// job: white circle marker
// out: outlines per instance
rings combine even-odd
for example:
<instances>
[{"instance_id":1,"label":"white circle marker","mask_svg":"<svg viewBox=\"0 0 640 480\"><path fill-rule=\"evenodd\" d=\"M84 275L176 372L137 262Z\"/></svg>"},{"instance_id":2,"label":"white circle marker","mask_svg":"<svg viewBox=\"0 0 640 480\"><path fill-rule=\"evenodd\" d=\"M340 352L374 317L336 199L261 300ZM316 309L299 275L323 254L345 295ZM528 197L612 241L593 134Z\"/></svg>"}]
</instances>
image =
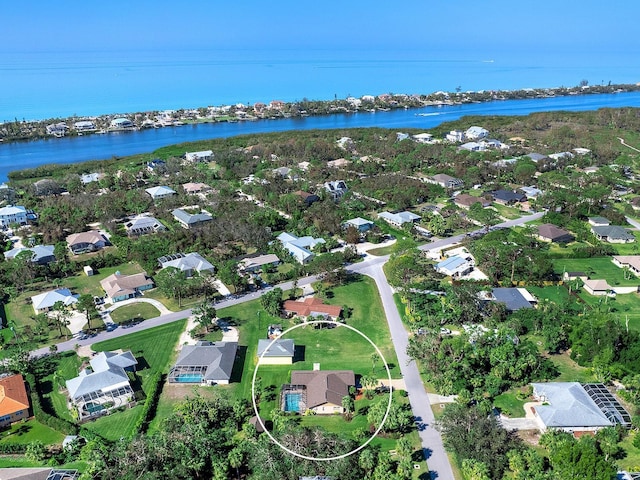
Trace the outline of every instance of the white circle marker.
<instances>
[{"instance_id":1,"label":"white circle marker","mask_svg":"<svg viewBox=\"0 0 640 480\"><path fill-rule=\"evenodd\" d=\"M264 431L273 442L285 451L297 457L313 461L331 461L341 459L356 453L363 449L378 435L385 423L390 412L392 401L391 375L389 367L382 353L376 344L367 336L357 329L349 325L329 320L315 320L295 325L286 330L278 337L273 339L265 349L259 358L253 374L251 387L252 395L252 405L258 421ZM387 373L390 388L389 393L389 400L385 414L379 426L369 439L357 448L347 453L331 457L312 457L301 454L290 449L280 443L268 430L263 422L258 410L256 402L255 387L255 381L260 363L264 356L277 340L286 334L300 327L315 324L333 324L339 327L345 327L357 333L368 341L375 349L380 358L383 362Z\"/></svg>"}]
</instances>

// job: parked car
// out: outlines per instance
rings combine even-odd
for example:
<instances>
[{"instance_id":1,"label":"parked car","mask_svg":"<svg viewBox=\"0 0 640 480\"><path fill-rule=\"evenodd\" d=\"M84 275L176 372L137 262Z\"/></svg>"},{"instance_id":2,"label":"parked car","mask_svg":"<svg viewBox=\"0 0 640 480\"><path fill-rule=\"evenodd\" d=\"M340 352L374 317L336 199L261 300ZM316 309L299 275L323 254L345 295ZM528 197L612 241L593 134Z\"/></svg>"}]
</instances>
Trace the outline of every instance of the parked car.
<instances>
[{"instance_id":1,"label":"parked car","mask_svg":"<svg viewBox=\"0 0 640 480\"><path fill-rule=\"evenodd\" d=\"M106 326L106 331L109 332L113 331L114 330L118 327L118 325L113 323L107 323Z\"/></svg>"}]
</instances>

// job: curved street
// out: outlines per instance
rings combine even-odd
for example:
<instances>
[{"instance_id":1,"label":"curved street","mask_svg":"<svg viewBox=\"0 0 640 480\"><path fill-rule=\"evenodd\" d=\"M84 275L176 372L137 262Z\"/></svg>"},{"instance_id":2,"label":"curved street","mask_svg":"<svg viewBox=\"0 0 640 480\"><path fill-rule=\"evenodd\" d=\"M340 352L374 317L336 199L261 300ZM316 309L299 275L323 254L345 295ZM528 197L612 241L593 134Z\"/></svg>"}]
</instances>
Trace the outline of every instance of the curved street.
<instances>
[{"instance_id":1,"label":"curved street","mask_svg":"<svg viewBox=\"0 0 640 480\"><path fill-rule=\"evenodd\" d=\"M422 443L424 453L430 472L431 477L440 480L454 480L453 472L445 450L440 433L434 427L434 416L416 364L407 356L408 335L393 299L393 290L387 281L383 271L383 265L389 260L389 255L377 257L366 255L364 261L347 266L348 271L369 276L375 281L385 312L394 346ZM91 345L96 342L144 330L191 316L191 310L187 309L177 312L169 313L140 323L128 329L118 328L111 332L103 331L96 336L85 340L73 339L57 344L58 351L72 350L79 346ZM257 299L273 287L228 298L216 303L216 308L220 309ZM423 251L443 248L459 242L467 236L463 234L452 237L437 240L419 247ZM505 228L524 224L542 218L544 211L501 223L497 227ZM298 279L298 288L317 281L317 276L308 276ZM41 356L50 353L49 347L30 352L32 356ZM276 286L285 290L293 288L293 281L288 281Z\"/></svg>"}]
</instances>

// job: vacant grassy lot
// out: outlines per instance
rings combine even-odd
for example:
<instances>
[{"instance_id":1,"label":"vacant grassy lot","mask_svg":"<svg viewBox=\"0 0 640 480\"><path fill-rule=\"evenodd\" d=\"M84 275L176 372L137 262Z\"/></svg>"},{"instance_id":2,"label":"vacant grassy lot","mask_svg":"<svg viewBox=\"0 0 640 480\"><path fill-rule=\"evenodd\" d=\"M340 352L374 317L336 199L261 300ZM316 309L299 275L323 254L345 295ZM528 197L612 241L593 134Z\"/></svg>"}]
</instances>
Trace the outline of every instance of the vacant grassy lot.
<instances>
[{"instance_id":1,"label":"vacant grassy lot","mask_svg":"<svg viewBox=\"0 0 640 480\"><path fill-rule=\"evenodd\" d=\"M180 302L176 299L167 297L157 288L152 289L144 292L144 297L154 299L159 301L171 311L179 311L194 307L201 303L204 298L199 296L195 297L182 298Z\"/></svg>"},{"instance_id":2,"label":"vacant grassy lot","mask_svg":"<svg viewBox=\"0 0 640 480\"><path fill-rule=\"evenodd\" d=\"M159 310L154 306L148 303L142 302L138 302L136 303L119 307L111 311L110 316L114 323L124 323L131 320L144 320L160 316Z\"/></svg>"},{"instance_id":3,"label":"vacant grassy lot","mask_svg":"<svg viewBox=\"0 0 640 480\"><path fill-rule=\"evenodd\" d=\"M561 277L564 272L575 272L577 271L586 273L592 279L606 279L611 286L633 286L640 285L640 279L632 274L628 274L627 279L624 278L624 271L613 263L611 257L594 257L590 258L578 259L569 258L553 260L553 264L554 272Z\"/></svg>"},{"instance_id":4,"label":"vacant grassy lot","mask_svg":"<svg viewBox=\"0 0 640 480\"><path fill-rule=\"evenodd\" d=\"M609 314L625 325L628 319L629 329L640 331L640 297L637 293L623 294L619 294L614 297L600 296L592 296L583 290L579 293L579 297L588 305L593 308L598 308L603 309Z\"/></svg>"}]
</instances>

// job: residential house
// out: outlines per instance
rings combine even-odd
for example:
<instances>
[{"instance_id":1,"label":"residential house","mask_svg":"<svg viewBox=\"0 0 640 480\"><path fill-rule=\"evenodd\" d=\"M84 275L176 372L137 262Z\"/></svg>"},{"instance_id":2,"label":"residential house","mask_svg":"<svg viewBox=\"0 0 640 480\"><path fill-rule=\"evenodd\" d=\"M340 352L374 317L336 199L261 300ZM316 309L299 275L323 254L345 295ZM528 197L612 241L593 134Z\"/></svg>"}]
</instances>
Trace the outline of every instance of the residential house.
<instances>
[{"instance_id":1,"label":"residential house","mask_svg":"<svg viewBox=\"0 0 640 480\"><path fill-rule=\"evenodd\" d=\"M291 376L291 384L283 384L281 395L281 410L286 411L294 411L298 413L303 413L309 410L317 414L343 414L342 399L349 394L349 387L355 386L355 377L354 372L349 370L331 371L311 370L313 371L292 371Z\"/></svg>"},{"instance_id":2,"label":"residential house","mask_svg":"<svg viewBox=\"0 0 640 480\"><path fill-rule=\"evenodd\" d=\"M623 227L612 225L604 225L602 226L592 226L591 231L600 241L604 241L610 243L631 243L635 241L635 236Z\"/></svg>"},{"instance_id":3,"label":"residential house","mask_svg":"<svg viewBox=\"0 0 640 480\"><path fill-rule=\"evenodd\" d=\"M591 150L586 148L581 147L577 147L572 150L578 155L585 155L591 152Z\"/></svg>"},{"instance_id":4,"label":"residential house","mask_svg":"<svg viewBox=\"0 0 640 480\"><path fill-rule=\"evenodd\" d=\"M437 184L447 189L454 189L463 188L464 184L463 180L450 176L446 174L437 174L426 180L431 183Z\"/></svg>"},{"instance_id":5,"label":"residential house","mask_svg":"<svg viewBox=\"0 0 640 480\"><path fill-rule=\"evenodd\" d=\"M163 173L166 169L166 162L160 159L154 159L146 163L147 172L148 171L151 173Z\"/></svg>"},{"instance_id":6,"label":"residential house","mask_svg":"<svg viewBox=\"0 0 640 480\"><path fill-rule=\"evenodd\" d=\"M126 118L125 118L119 117L121 118L116 118L111 121L109 126L113 129L131 129L135 128L135 126L132 121Z\"/></svg>"},{"instance_id":7,"label":"residential house","mask_svg":"<svg viewBox=\"0 0 640 480\"><path fill-rule=\"evenodd\" d=\"M102 173L87 173L81 175L80 178L82 185L86 185L90 183L96 182L103 178L105 175Z\"/></svg>"},{"instance_id":8,"label":"residential house","mask_svg":"<svg viewBox=\"0 0 640 480\"><path fill-rule=\"evenodd\" d=\"M339 158L341 159L331 160L333 161L328 161L326 165L329 168L345 168L351 164L352 163L351 161L344 158Z\"/></svg>"},{"instance_id":9,"label":"residential house","mask_svg":"<svg viewBox=\"0 0 640 480\"><path fill-rule=\"evenodd\" d=\"M594 226L606 226L610 225L610 221L606 218L600 216L597 216L593 217L588 217L588 221L589 225Z\"/></svg>"},{"instance_id":10,"label":"residential house","mask_svg":"<svg viewBox=\"0 0 640 480\"><path fill-rule=\"evenodd\" d=\"M533 186L523 186L518 189L518 191L522 192L527 198L528 200L535 199L544 193L543 192L543 191Z\"/></svg>"},{"instance_id":11,"label":"residential house","mask_svg":"<svg viewBox=\"0 0 640 480\"><path fill-rule=\"evenodd\" d=\"M474 267L474 261L468 257L454 255L436 264L434 268L439 273L447 276L456 277L460 277L472 271Z\"/></svg>"},{"instance_id":12,"label":"residential house","mask_svg":"<svg viewBox=\"0 0 640 480\"><path fill-rule=\"evenodd\" d=\"M57 302L61 302L65 305L69 306L77 303L79 295L71 293L69 289L61 288L40 294L31 297L33 308L36 314L45 313L51 311Z\"/></svg>"},{"instance_id":13,"label":"residential house","mask_svg":"<svg viewBox=\"0 0 640 480\"><path fill-rule=\"evenodd\" d=\"M81 121L78 121L74 123L74 129L79 132L91 131L96 130L96 126L94 122L90 120L85 120Z\"/></svg>"},{"instance_id":14,"label":"residential house","mask_svg":"<svg viewBox=\"0 0 640 480\"><path fill-rule=\"evenodd\" d=\"M615 295L612 285L611 287L606 280L602 279L583 279L583 288L590 294L596 296Z\"/></svg>"},{"instance_id":15,"label":"residential house","mask_svg":"<svg viewBox=\"0 0 640 480\"><path fill-rule=\"evenodd\" d=\"M630 256L613 256L612 260L614 264L621 268L628 268L635 276L640 276L640 255L632 255Z\"/></svg>"},{"instance_id":16,"label":"residential house","mask_svg":"<svg viewBox=\"0 0 640 480\"><path fill-rule=\"evenodd\" d=\"M209 161L213 159L214 155L212 150L208 150L204 151L190 152L185 153L185 159L190 162L196 163L201 162L205 162Z\"/></svg>"},{"instance_id":17,"label":"residential house","mask_svg":"<svg viewBox=\"0 0 640 480\"><path fill-rule=\"evenodd\" d=\"M512 191L504 190L498 190L490 192L492 195L495 202L504 205L513 205L517 203L524 202L528 199L526 197L524 194Z\"/></svg>"},{"instance_id":18,"label":"residential house","mask_svg":"<svg viewBox=\"0 0 640 480\"><path fill-rule=\"evenodd\" d=\"M293 194L299 197L305 204L308 207L314 203L320 200L320 197L317 195L309 193L304 191L299 190L293 193Z\"/></svg>"},{"instance_id":19,"label":"residential house","mask_svg":"<svg viewBox=\"0 0 640 480\"><path fill-rule=\"evenodd\" d=\"M266 339L259 339L258 344L257 355L258 361L260 365L285 365L293 363L295 349L294 340L292 339L278 339L274 340Z\"/></svg>"},{"instance_id":20,"label":"residential house","mask_svg":"<svg viewBox=\"0 0 640 480\"><path fill-rule=\"evenodd\" d=\"M153 217L143 214L132 218L124 224L124 226L128 236L138 236L146 234L162 232L168 230L160 221Z\"/></svg>"},{"instance_id":21,"label":"residential house","mask_svg":"<svg viewBox=\"0 0 640 480\"><path fill-rule=\"evenodd\" d=\"M186 278L190 278L196 274L200 274L206 272L212 274L215 272L215 267L197 252L193 252L187 254L179 253L158 258L158 261L162 269L173 267L185 273Z\"/></svg>"},{"instance_id":22,"label":"residential house","mask_svg":"<svg viewBox=\"0 0 640 480\"><path fill-rule=\"evenodd\" d=\"M445 139L450 142L455 143L462 142L464 139L464 132L463 132L459 130L454 130L445 135Z\"/></svg>"},{"instance_id":23,"label":"residential house","mask_svg":"<svg viewBox=\"0 0 640 480\"><path fill-rule=\"evenodd\" d=\"M255 273L261 270L266 266L274 267L280 264L281 262L278 256L274 254L268 254L264 255L260 255L255 257L248 257L241 260L238 265L240 270L245 273Z\"/></svg>"},{"instance_id":24,"label":"residential house","mask_svg":"<svg viewBox=\"0 0 640 480\"><path fill-rule=\"evenodd\" d=\"M193 214L186 211L182 209L175 209L172 213L175 219L181 224L183 228L189 229L201 226L208 222L213 220L213 217L205 211L201 211L200 213Z\"/></svg>"},{"instance_id":25,"label":"residential house","mask_svg":"<svg viewBox=\"0 0 640 480\"><path fill-rule=\"evenodd\" d=\"M157 186L155 187L148 188L144 190L152 197L152 199L155 201L169 197L174 195L177 193L172 189L165 186Z\"/></svg>"},{"instance_id":26,"label":"residential house","mask_svg":"<svg viewBox=\"0 0 640 480\"><path fill-rule=\"evenodd\" d=\"M306 319L309 317L323 317L321 318L337 321L343 311L341 306L324 304L321 299L314 297L308 297L302 301L286 300L283 305L283 310L289 315L294 315Z\"/></svg>"},{"instance_id":27,"label":"residential house","mask_svg":"<svg viewBox=\"0 0 640 480\"><path fill-rule=\"evenodd\" d=\"M475 151L482 151L486 150L486 148L484 144L476 142L466 142L458 147L458 150Z\"/></svg>"},{"instance_id":28,"label":"residential house","mask_svg":"<svg viewBox=\"0 0 640 480\"><path fill-rule=\"evenodd\" d=\"M131 275L122 275L119 271L101 280L100 284L107 296L109 302L114 303L128 299L133 298L142 292L154 287L153 280L144 272Z\"/></svg>"},{"instance_id":29,"label":"residential house","mask_svg":"<svg viewBox=\"0 0 640 480\"><path fill-rule=\"evenodd\" d=\"M0 208L0 227L4 228L10 226L11 224L26 225L27 223L27 209L23 206L14 206L11 205Z\"/></svg>"},{"instance_id":30,"label":"residential house","mask_svg":"<svg viewBox=\"0 0 640 480\"><path fill-rule=\"evenodd\" d=\"M381 218L391 225L396 227L401 228L406 224L412 224L420 220L422 217L409 211L405 211L397 213L392 213L385 211L378 214L378 217Z\"/></svg>"},{"instance_id":31,"label":"residential house","mask_svg":"<svg viewBox=\"0 0 640 480\"><path fill-rule=\"evenodd\" d=\"M18 421L29 418L29 410L30 406L27 392L25 382L21 374L16 374L12 375L5 375L0 378L0 428L5 428Z\"/></svg>"},{"instance_id":32,"label":"residential house","mask_svg":"<svg viewBox=\"0 0 640 480\"><path fill-rule=\"evenodd\" d=\"M216 342L200 341L193 345L184 345L175 364L170 371L168 379L169 383L190 383L211 385L218 384L229 384L238 346L237 342Z\"/></svg>"},{"instance_id":33,"label":"residential house","mask_svg":"<svg viewBox=\"0 0 640 480\"><path fill-rule=\"evenodd\" d=\"M5 259L9 260L13 259L23 252L27 251L31 252L31 262L40 265L45 265L56 260L54 253L55 247L54 245L38 245L30 248L22 247L16 247L4 253Z\"/></svg>"},{"instance_id":34,"label":"residential house","mask_svg":"<svg viewBox=\"0 0 640 480\"><path fill-rule=\"evenodd\" d=\"M548 158L555 160L566 159L571 159L575 156L573 153L566 151L568 152L562 152L550 154L549 153Z\"/></svg>"},{"instance_id":35,"label":"residential house","mask_svg":"<svg viewBox=\"0 0 640 480\"><path fill-rule=\"evenodd\" d=\"M364 219L360 217L358 217L348 220L343 223L343 228L347 228L352 227L357 229L360 233L364 233L372 229L376 225L372 221Z\"/></svg>"},{"instance_id":36,"label":"residential house","mask_svg":"<svg viewBox=\"0 0 640 480\"><path fill-rule=\"evenodd\" d=\"M310 236L298 237L290 233L283 232L276 238L281 242L283 246L299 263L304 264L308 263L314 256L314 253L309 250L320 244L326 243L324 239L320 238L315 238Z\"/></svg>"},{"instance_id":37,"label":"residential house","mask_svg":"<svg viewBox=\"0 0 640 480\"><path fill-rule=\"evenodd\" d=\"M533 395L541 404L531 407L542 431L550 429L565 431L571 433L582 433L587 432L594 433L601 429L619 424L627 427L631 425L631 418L629 414L603 384L581 384L577 382L549 382L547 383L532 383Z\"/></svg>"},{"instance_id":38,"label":"residential house","mask_svg":"<svg viewBox=\"0 0 640 480\"><path fill-rule=\"evenodd\" d=\"M186 194L195 194L199 193L204 192L211 189L211 187L205 183L195 182L189 182L182 185L183 188Z\"/></svg>"},{"instance_id":39,"label":"residential house","mask_svg":"<svg viewBox=\"0 0 640 480\"><path fill-rule=\"evenodd\" d=\"M291 168L284 166L282 166L272 170L272 174L276 177L280 177L285 179L290 177L292 170Z\"/></svg>"},{"instance_id":40,"label":"residential house","mask_svg":"<svg viewBox=\"0 0 640 480\"><path fill-rule=\"evenodd\" d=\"M483 207L491 206L492 202L483 197L479 197L473 196L466 194L460 194L454 197L454 204L459 207L466 210L470 209L470 207L476 203L481 203Z\"/></svg>"},{"instance_id":41,"label":"residential house","mask_svg":"<svg viewBox=\"0 0 640 480\"><path fill-rule=\"evenodd\" d=\"M557 243L569 243L574 241L575 237L571 233L552 224L543 224L538 227L538 238L543 241Z\"/></svg>"},{"instance_id":42,"label":"residential house","mask_svg":"<svg viewBox=\"0 0 640 480\"><path fill-rule=\"evenodd\" d=\"M533 306L537 304L537 299L524 288L492 288L492 294L494 301L505 304L506 310L510 312L516 311L522 309L528 309L533 308Z\"/></svg>"},{"instance_id":43,"label":"residential house","mask_svg":"<svg viewBox=\"0 0 640 480\"><path fill-rule=\"evenodd\" d=\"M98 251L108 245L106 238L99 231L91 230L90 231L72 234L66 237L66 241L70 250L74 255Z\"/></svg>"},{"instance_id":44,"label":"residential house","mask_svg":"<svg viewBox=\"0 0 640 480\"><path fill-rule=\"evenodd\" d=\"M46 126L46 133L57 137L61 137L65 136L69 129L69 127L63 122L59 122L54 124L50 124Z\"/></svg>"},{"instance_id":45,"label":"residential house","mask_svg":"<svg viewBox=\"0 0 640 480\"><path fill-rule=\"evenodd\" d=\"M471 126L466 130L464 134L465 138L472 140L482 139L488 137L489 131L482 127L476 126Z\"/></svg>"},{"instance_id":46,"label":"residential house","mask_svg":"<svg viewBox=\"0 0 640 480\"><path fill-rule=\"evenodd\" d=\"M533 162L537 163L548 158L547 156L539 153L537 153L533 152L535 153L530 153L524 156L532 160Z\"/></svg>"},{"instance_id":47,"label":"residential house","mask_svg":"<svg viewBox=\"0 0 640 480\"><path fill-rule=\"evenodd\" d=\"M565 281L572 281L578 279L582 280L583 282L588 279L588 275L584 272L580 271L565 271L562 276L562 280Z\"/></svg>"},{"instance_id":48,"label":"residential house","mask_svg":"<svg viewBox=\"0 0 640 480\"><path fill-rule=\"evenodd\" d=\"M76 408L81 420L90 417L100 416L111 410L130 404L133 400L133 392L127 372L133 372L138 362L130 351L120 353L107 351L101 352L90 360L90 368L84 368L77 377L66 381L67 390L71 404Z\"/></svg>"},{"instance_id":49,"label":"residential house","mask_svg":"<svg viewBox=\"0 0 640 480\"><path fill-rule=\"evenodd\" d=\"M324 183L324 187L326 191L330 194L333 199L336 200L340 199L348 190L346 183L342 180L335 181L329 181Z\"/></svg>"},{"instance_id":50,"label":"residential house","mask_svg":"<svg viewBox=\"0 0 640 480\"><path fill-rule=\"evenodd\" d=\"M416 134L411 137L418 143L422 143L426 144L433 143L433 135L428 133L419 133L421 134Z\"/></svg>"},{"instance_id":51,"label":"residential house","mask_svg":"<svg viewBox=\"0 0 640 480\"><path fill-rule=\"evenodd\" d=\"M398 141L399 142L410 138L410 136L408 133L402 132L397 132L396 135L396 141Z\"/></svg>"}]
</instances>

